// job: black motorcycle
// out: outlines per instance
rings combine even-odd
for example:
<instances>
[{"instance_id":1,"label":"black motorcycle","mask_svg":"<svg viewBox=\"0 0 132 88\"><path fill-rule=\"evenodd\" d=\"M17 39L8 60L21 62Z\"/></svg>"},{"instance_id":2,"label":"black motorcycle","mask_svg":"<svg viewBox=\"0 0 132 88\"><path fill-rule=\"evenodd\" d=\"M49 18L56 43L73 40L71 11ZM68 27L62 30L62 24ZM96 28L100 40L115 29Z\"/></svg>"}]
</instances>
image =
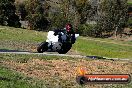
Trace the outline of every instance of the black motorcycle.
<instances>
[{"instance_id":1,"label":"black motorcycle","mask_svg":"<svg viewBox=\"0 0 132 88\"><path fill-rule=\"evenodd\" d=\"M63 32L60 32L56 34L54 31L49 31L48 33L47 40L43 42L37 47L37 51L40 53L47 52L45 51L50 52L58 52L60 54L66 54L71 48L73 43L74 44L76 40L76 39L79 35L80 34L75 34L75 37L72 37Z\"/></svg>"}]
</instances>

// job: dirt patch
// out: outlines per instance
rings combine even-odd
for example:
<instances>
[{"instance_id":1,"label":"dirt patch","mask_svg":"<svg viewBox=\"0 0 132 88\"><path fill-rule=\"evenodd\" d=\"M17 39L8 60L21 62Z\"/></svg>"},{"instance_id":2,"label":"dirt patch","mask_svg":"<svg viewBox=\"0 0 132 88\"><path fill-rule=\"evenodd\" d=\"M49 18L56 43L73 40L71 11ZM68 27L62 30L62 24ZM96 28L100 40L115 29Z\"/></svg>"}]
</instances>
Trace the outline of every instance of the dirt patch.
<instances>
[{"instance_id":1,"label":"dirt patch","mask_svg":"<svg viewBox=\"0 0 132 88\"><path fill-rule=\"evenodd\" d=\"M79 59L75 61L71 60L46 60L48 61L37 59L34 59L27 61L27 63L18 63L14 61L4 61L2 62L3 66L5 66L12 69L25 74L26 75L32 77L38 77L36 78L44 79L50 77L50 78L55 77L59 77L61 79L68 80L72 78L75 78L77 74L77 68L81 66L86 67L88 75L89 74L132 74L132 63L119 61L113 62L115 61L105 61L93 60L89 61L83 60L79 60Z\"/></svg>"},{"instance_id":2,"label":"dirt patch","mask_svg":"<svg viewBox=\"0 0 132 88\"><path fill-rule=\"evenodd\" d=\"M37 50L36 49L38 44L37 43L25 42L12 41L2 40L0 43L0 48L3 49L4 48L5 50L6 48L8 53L8 50L13 50L22 51L29 51L33 52Z\"/></svg>"},{"instance_id":3,"label":"dirt patch","mask_svg":"<svg viewBox=\"0 0 132 88\"><path fill-rule=\"evenodd\" d=\"M128 28L125 28L123 32L121 33L123 34L119 34L119 35L115 37L115 36L110 37L110 39L118 40L125 41L132 41L132 29Z\"/></svg>"}]
</instances>

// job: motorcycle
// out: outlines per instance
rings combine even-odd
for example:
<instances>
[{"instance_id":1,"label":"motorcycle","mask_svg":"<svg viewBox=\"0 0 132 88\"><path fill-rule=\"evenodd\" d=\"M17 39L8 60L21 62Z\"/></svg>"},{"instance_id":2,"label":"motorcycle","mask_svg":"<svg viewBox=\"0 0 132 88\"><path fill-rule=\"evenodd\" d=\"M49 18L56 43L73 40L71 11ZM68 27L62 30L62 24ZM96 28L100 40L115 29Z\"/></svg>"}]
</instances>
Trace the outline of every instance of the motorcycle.
<instances>
[{"instance_id":1,"label":"motorcycle","mask_svg":"<svg viewBox=\"0 0 132 88\"><path fill-rule=\"evenodd\" d=\"M57 33L57 34L53 31L49 31L48 33L47 40L43 42L37 47L37 51L40 53L47 52L45 51L50 52L58 52L60 54L65 54L71 49L72 45L73 44L74 44L76 40L79 35L80 34L75 34L74 38L70 36L66 33L62 32Z\"/></svg>"}]
</instances>

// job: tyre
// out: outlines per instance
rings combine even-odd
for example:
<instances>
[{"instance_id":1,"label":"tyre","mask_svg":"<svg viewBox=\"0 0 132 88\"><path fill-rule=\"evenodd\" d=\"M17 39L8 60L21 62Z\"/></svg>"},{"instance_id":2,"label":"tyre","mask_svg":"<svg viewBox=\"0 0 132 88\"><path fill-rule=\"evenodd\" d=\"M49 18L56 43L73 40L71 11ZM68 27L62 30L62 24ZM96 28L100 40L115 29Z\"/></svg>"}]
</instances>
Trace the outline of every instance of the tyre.
<instances>
[{"instance_id":1,"label":"tyre","mask_svg":"<svg viewBox=\"0 0 132 88\"><path fill-rule=\"evenodd\" d=\"M42 53L48 50L48 42L43 42L37 47L37 51L40 53Z\"/></svg>"},{"instance_id":2,"label":"tyre","mask_svg":"<svg viewBox=\"0 0 132 88\"><path fill-rule=\"evenodd\" d=\"M65 54L71 49L72 45L71 43L64 43L63 42L62 47L58 52L60 54Z\"/></svg>"}]
</instances>

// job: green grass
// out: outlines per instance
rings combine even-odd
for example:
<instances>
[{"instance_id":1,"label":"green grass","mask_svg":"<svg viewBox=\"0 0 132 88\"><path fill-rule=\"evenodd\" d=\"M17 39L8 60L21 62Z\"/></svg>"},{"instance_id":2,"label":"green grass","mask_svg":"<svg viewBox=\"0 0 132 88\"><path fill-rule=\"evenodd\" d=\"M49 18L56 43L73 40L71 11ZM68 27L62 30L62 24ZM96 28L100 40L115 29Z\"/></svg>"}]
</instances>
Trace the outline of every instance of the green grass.
<instances>
[{"instance_id":1,"label":"green grass","mask_svg":"<svg viewBox=\"0 0 132 88\"><path fill-rule=\"evenodd\" d=\"M77 58L70 57L60 56L62 57L58 56L52 56L44 55L46 56L42 55L27 55L21 54L23 55L19 54L0 54L0 60L4 60L11 61L11 60L15 61L19 63L25 63L29 60L31 59L35 59L48 60L63 60L61 59L72 60Z\"/></svg>"},{"instance_id":2,"label":"green grass","mask_svg":"<svg viewBox=\"0 0 132 88\"><path fill-rule=\"evenodd\" d=\"M132 0L128 0L127 3L131 5L132 5Z\"/></svg>"},{"instance_id":3,"label":"green grass","mask_svg":"<svg viewBox=\"0 0 132 88\"><path fill-rule=\"evenodd\" d=\"M21 50L30 51L30 49L32 46L35 46L39 43L45 40L46 39L46 35L48 35L44 32L40 32L32 30L28 30L19 28L8 27L4 26L0 26L0 49L15 50ZM29 46L30 48L28 48Z\"/></svg>"},{"instance_id":4,"label":"green grass","mask_svg":"<svg viewBox=\"0 0 132 88\"><path fill-rule=\"evenodd\" d=\"M63 79L62 79L58 76L45 77L45 79L41 79L37 78L24 76L21 72L21 74L12 70L11 70L7 67L3 65L4 66L0 66L0 77L8 79L6 80L0 80L0 88L59 88L57 87L62 88L85 88L81 86L76 83L75 79L69 79L68 81ZM18 63L27 63L28 60L37 59L48 61L49 60L74 60L75 58L64 57L54 56L49 56L33 55L24 55L8 54L0 54L0 61L14 61ZM36 69L40 69L38 66L37 68L33 67ZM49 67L51 66L49 65L48 65ZM45 70L48 71L48 70L49 69Z\"/></svg>"},{"instance_id":5,"label":"green grass","mask_svg":"<svg viewBox=\"0 0 132 88\"><path fill-rule=\"evenodd\" d=\"M90 40L79 38L73 48L75 49L73 50L80 51L82 54L87 55L91 55L102 56L106 57L121 58L132 58L132 46L119 45L120 43L118 44L108 43L108 39L107 42L103 42L95 41L97 39ZM107 40L102 40L105 41ZM114 42L116 43L115 40Z\"/></svg>"},{"instance_id":6,"label":"green grass","mask_svg":"<svg viewBox=\"0 0 132 88\"><path fill-rule=\"evenodd\" d=\"M132 45L132 41L131 40L129 41L125 41L113 39L103 38L98 38L84 37L79 37L82 39L92 40L99 41L112 44L123 45L123 43L125 47L125 45L132 46L131 43Z\"/></svg>"},{"instance_id":7,"label":"green grass","mask_svg":"<svg viewBox=\"0 0 132 88\"><path fill-rule=\"evenodd\" d=\"M25 76L17 72L11 70L7 68L0 66L0 88L41 88L39 87L44 88L44 83L43 85L40 81L36 82L38 81L35 81L35 79L29 77L25 77Z\"/></svg>"},{"instance_id":8,"label":"green grass","mask_svg":"<svg viewBox=\"0 0 132 88\"><path fill-rule=\"evenodd\" d=\"M36 78L32 78L23 76L20 75L24 75L10 70L9 69L0 67L0 78L1 76L3 80L0 80L0 88L54 88L52 87L56 88L60 87L62 88L66 88L66 85L72 87L72 86L71 82L68 82L68 81L59 79L60 78L58 77L51 78L44 80L40 80ZM76 82L76 87L79 86ZM82 88L81 86L77 88ZM60 83L61 80L61 85ZM59 80L59 83L58 81ZM75 85L75 82L74 83Z\"/></svg>"},{"instance_id":9,"label":"green grass","mask_svg":"<svg viewBox=\"0 0 132 88\"><path fill-rule=\"evenodd\" d=\"M4 26L0 26L0 40L16 41L17 41L21 42L19 41L26 42L40 42L44 40L45 38L46 40L46 34L44 32L40 32L32 30L28 30L19 28L8 27Z\"/></svg>"},{"instance_id":10,"label":"green grass","mask_svg":"<svg viewBox=\"0 0 132 88\"><path fill-rule=\"evenodd\" d=\"M28 77L23 75L23 74L17 72L9 69L5 67L0 66L0 88L51 88L54 86L50 85L48 84L50 84L50 80L46 81L47 80L41 80L37 78Z\"/></svg>"},{"instance_id":11,"label":"green grass","mask_svg":"<svg viewBox=\"0 0 132 88\"><path fill-rule=\"evenodd\" d=\"M68 86L72 87L73 86L71 85L76 86L73 88L84 88L80 86L75 82L75 79L74 79L73 78L71 82L70 82L66 80L61 79L58 77L52 77L48 78L46 76L44 80L34 77L25 76L25 75L19 72L19 73L13 70L10 70L10 68L6 66L1 64L0 67L0 88L54 88L52 87L57 88L59 87L64 88ZM18 63L27 63L27 61L34 59L38 59L42 60L42 59L46 61L49 60L60 60L58 59L63 60L61 59L72 60L76 58L62 57L61 58L57 56L50 56L34 55L24 55L8 54L0 54L0 62L3 61L14 61ZM74 85L72 83L73 79L74 80ZM39 67L38 67L34 69L39 69ZM2 81L1 79L2 77Z\"/></svg>"}]
</instances>

